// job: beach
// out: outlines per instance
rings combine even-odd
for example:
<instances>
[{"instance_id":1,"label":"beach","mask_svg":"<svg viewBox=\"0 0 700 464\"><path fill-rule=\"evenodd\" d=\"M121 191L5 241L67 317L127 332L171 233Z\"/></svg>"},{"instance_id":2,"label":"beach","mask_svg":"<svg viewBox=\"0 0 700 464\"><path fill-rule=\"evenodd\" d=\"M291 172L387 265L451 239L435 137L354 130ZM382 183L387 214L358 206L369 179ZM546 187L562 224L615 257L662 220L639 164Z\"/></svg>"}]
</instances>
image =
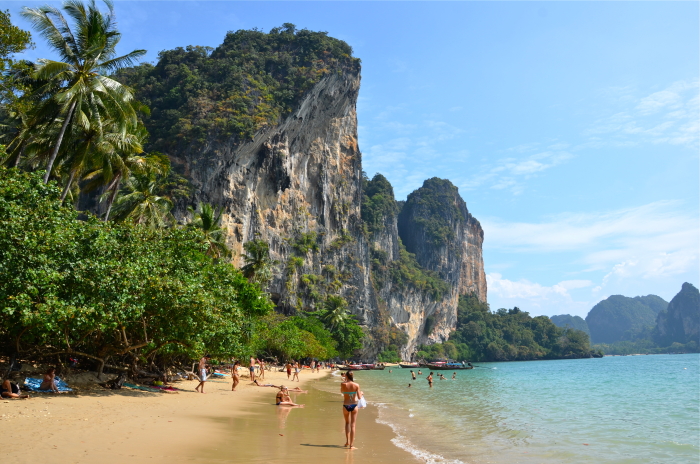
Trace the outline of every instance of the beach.
<instances>
[{"instance_id":1,"label":"beach","mask_svg":"<svg viewBox=\"0 0 700 464\"><path fill-rule=\"evenodd\" d=\"M309 389L307 394L290 393L296 403L306 403L308 407L289 409L274 406L275 388L262 388L252 385L247 376L242 378L236 392L231 392L231 379L207 381L204 395L194 392L197 381L178 381L173 385L182 390L176 393L157 393L123 388L119 390L81 389L69 394L33 394L29 400L3 400L0 404L0 447L3 451L3 462L28 463L43 461L54 463L130 463L229 462L278 462L293 463L310 461L348 463L418 462L413 456L395 447L390 441L394 436L390 427L376 423L377 409L372 406L360 412L358 420L357 450L342 449L344 439L340 397L314 388L314 384L331 374L329 370L313 373L305 369L300 376L301 382L289 382L284 372L266 372L264 383Z\"/></svg>"}]
</instances>

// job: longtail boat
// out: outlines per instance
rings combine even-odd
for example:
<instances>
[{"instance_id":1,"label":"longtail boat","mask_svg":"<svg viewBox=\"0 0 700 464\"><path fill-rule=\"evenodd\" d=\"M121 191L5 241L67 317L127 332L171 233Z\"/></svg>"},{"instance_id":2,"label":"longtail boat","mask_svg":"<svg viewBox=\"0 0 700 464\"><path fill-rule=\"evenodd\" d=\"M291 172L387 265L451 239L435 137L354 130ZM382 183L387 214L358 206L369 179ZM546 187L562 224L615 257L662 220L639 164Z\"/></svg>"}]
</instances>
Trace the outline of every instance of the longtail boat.
<instances>
[{"instance_id":1,"label":"longtail boat","mask_svg":"<svg viewBox=\"0 0 700 464\"><path fill-rule=\"evenodd\" d=\"M432 363L420 363L420 367L422 367L434 370L460 370L473 369L473 365L454 362L434 362Z\"/></svg>"},{"instance_id":2,"label":"longtail boat","mask_svg":"<svg viewBox=\"0 0 700 464\"><path fill-rule=\"evenodd\" d=\"M400 368L414 369L420 367L420 364L416 362L411 363L401 362L403 363L399 363Z\"/></svg>"}]
</instances>

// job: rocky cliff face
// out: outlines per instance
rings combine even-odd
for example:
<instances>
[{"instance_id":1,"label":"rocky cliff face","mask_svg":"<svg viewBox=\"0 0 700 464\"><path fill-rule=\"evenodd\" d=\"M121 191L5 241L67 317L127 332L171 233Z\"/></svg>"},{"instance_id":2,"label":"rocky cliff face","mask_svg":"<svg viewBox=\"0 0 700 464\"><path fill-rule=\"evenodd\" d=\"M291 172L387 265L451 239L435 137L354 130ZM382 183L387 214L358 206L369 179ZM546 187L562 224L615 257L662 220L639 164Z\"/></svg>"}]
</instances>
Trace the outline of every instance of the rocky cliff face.
<instances>
[{"instance_id":1,"label":"rocky cliff face","mask_svg":"<svg viewBox=\"0 0 700 464\"><path fill-rule=\"evenodd\" d=\"M700 294L697 288L689 283L684 283L681 290L671 301L668 305L667 309L660 311L657 318L657 323L654 333L654 339L661 346L669 346L675 342L684 344L694 341L697 347L700 343Z\"/></svg>"},{"instance_id":2,"label":"rocky cliff face","mask_svg":"<svg viewBox=\"0 0 700 464\"><path fill-rule=\"evenodd\" d=\"M244 242L259 238L269 243L272 257L279 262L269 290L279 309L287 313L314 308L326 295L339 294L349 302L351 312L370 329L382 326L395 326L407 334L408 340L402 350L402 356L407 359L419 344L446 340L456 323L458 296L465 293L476 293L482 301L486 301L486 283L481 252L484 231L469 213L456 188L447 181L432 179L410 197L400 213L392 191L388 210L377 212L372 228L362 219L363 187L361 156L357 141L356 101L360 84L360 71L347 70L330 74L312 88L293 112L280 124L257 133L251 142L211 143L197 149L171 155L173 162L181 166L195 188L194 202L208 202L223 209L223 225L229 230L228 241L240 265ZM445 240L437 241L431 223L438 219ZM437 213L425 208L420 199L429 197L437 203ZM376 340L367 346L366 355L371 356L383 347ZM415 257L402 250L401 238Z\"/></svg>"}]
</instances>

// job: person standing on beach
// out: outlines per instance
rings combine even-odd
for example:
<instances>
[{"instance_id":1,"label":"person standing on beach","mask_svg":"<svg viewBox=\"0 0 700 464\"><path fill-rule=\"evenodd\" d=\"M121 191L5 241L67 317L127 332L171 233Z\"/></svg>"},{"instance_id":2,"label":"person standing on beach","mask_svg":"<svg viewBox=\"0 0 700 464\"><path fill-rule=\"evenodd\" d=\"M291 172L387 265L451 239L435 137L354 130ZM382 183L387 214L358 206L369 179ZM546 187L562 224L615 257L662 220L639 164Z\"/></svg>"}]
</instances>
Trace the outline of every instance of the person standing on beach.
<instances>
[{"instance_id":1,"label":"person standing on beach","mask_svg":"<svg viewBox=\"0 0 700 464\"><path fill-rule=\"evenodd\" d=\"M251 381L255 382L255 358L251 356L250 359L249 372L250 370L250 377Z\"/></svg>"},{"instance_id":2,"label":"person standing on beach","mask_svg":"<svg viewBox=\"0 0 700 464\"><path fill-rule=\"evenodd\" d=\"M265 376L265 364L263 360L264 359L258 359L259 368L260 370L259 374L259 378L262 380L264 380Z\"/></svg>"},{"instance_id":3,"label":"person standing on beach","mask_svg":"<svg viewBox=\"0 0 700 464\"><path fill-rule=\"evenodd\" d=\"M236 361L232 369L232 381L233 379L232 391L236 391L236 386L240 383L240 379L238 371L240 365L240 361Z\"/></svg>"},{"instance_id":4,"label":"person standing on beach","mask_svg":"<svg viewBox=\"0 0 700 464\"><path fill-rule=\"evenodd\" d=\"M199 361L198 367L200 376L200 383L195 389L197 392L204 393L204 385L207 379L207 363L211 357L209 354L205 354Z\"/></svg>"},{"instance_id":5,"label":"person standing on beach","mask_svg":"<svg viewBox=\"0 0 700 464\"><path fill-rule=\"evenodd\" d=\"M344 397L343 410L343 414L345 422L345 426L346 442L344 446L355 450L354 444L356 428L356 421L358 412L357 405L357 401L363 397L359 384L355 383L353 373L349 371L345 375L345 381L341 385L340 390Z\"/></svg>"},{"instance_id":6,"label":"person standing on beach","mask_svg":"<svg viewBox=\"0 0 700 464\"><path fill-rule=\"evenodd\" d=\"M299 378L300 366L298 362L296 362L294 366L294 375L291 380L292 381L296 378L298 382L300 381Z\"/></svg>"},{"instance_id":7,"label":"person standing on beach","mask_svg":"<svg viewBox=\"0 0 700 464\"><path fill-rule=\"evenodd\" d=\"M286 370L288 379L289 381L290 379L291 374L292 366L290 362L287 362L285 368L286 366Z\"/></svg>"},{"instance_id":8,"label":"person standing on beach","mask_svg":"<svg viewBox=\"0 0 700 464\"><path fill-rule=\"evenodd\" d=\"M430 372L429 377L428 375L427 380L428 382L430 387L432 388L433 382L433 372Z\"/></svg>"}]
</instances>

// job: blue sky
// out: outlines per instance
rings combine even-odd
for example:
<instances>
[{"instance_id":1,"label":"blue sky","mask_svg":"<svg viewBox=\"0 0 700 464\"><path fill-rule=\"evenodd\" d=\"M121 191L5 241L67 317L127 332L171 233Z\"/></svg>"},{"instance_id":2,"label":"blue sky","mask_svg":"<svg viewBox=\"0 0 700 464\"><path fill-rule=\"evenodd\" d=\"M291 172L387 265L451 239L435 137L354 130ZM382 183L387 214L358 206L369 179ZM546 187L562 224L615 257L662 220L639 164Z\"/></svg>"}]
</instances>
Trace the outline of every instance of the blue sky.
<instances>
[{"instance_id":1,"label":"blue sky","mask_svg":"<svg viewBox=\"0 0 700 464\"><path fill-rule=\"evenodd\" d=\"M349 43L364 65L358 109L360 145L367 174L383 173L392 183L400 200L432 176L447 178L457 185L471 212L485 229L484 256L492 308L517 306L535 315L574 314L584 317L594 304L612 294L637 295L656 294L670 301L686 280L698 286L700 238L699 191L699 3L695 2L115 2L123 37L121 52L143 47L149 51L146 61L156 60L158 51L186 45L218 46L227 31L257 27L265 31L289 21L301 28L324 31ZM21 7L45 2L0 2L0 8L10 9L14 22L23 25L17 13ZM28 57L48 55L37 37L37 47Z\"/></svg>"}]
</instances>

